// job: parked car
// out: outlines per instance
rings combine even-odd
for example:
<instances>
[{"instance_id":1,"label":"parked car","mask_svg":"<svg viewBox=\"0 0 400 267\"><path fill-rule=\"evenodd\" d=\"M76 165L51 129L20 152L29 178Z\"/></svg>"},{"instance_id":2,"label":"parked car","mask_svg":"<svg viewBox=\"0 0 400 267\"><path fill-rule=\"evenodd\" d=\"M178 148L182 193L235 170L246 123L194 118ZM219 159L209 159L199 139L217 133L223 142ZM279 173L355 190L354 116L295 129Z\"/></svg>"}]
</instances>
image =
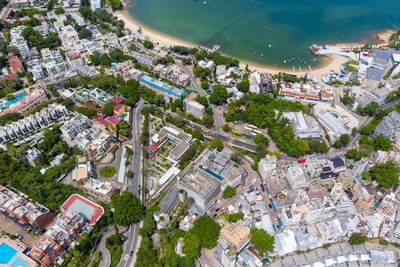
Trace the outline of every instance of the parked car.
<instances>
[{"instance_id":1,"label":"parked car","mask_svg":"<svg viewBox=\"0 0 400 267\"><path fill-rule=\"evenodd\" d=\"M133 256L133 251L131 250L129 254L129 256Z\"/></svg>"},{"instance_id":2,"label":"parked car","mask_svg":"<svg viewBox=\"0 0 400 267\"><path fill-rule=\"evenodd\" d=\"M269 208L272 209L272 205L270 204L268 204Z\"/></svg>"},{"instance_id":3,"label":"parked car","mask_svg":"<svg viewBox=\"0 0 400 267\"><path fill-rule=\"evenodd\" d=\"M260 185L262 191L265 192L265 189L263 184Z\"/></svg>"}]
</instances>

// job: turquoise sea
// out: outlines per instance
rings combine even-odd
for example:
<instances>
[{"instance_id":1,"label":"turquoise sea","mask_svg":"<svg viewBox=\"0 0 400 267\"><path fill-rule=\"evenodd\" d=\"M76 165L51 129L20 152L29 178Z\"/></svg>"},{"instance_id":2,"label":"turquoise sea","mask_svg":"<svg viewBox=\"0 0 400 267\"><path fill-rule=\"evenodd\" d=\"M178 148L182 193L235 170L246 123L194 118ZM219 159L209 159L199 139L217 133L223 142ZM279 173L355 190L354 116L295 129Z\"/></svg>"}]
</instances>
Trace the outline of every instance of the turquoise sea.
<instances>
[{"instance_id":1,"label":"turquoise sea","mask_svg":"<svg viewBox=\"0 0 400 267\"><path fill-rule=\"evenodd\" d=\"M394 0L250 0L130 0L132 4L128 10L129 14L142 25L163 33L197 44L211 48L216 44L220 46L223 53L240 59L260 65L291 68L291 63L284 64L283 61L293 58L299 58L293 64L297 65L301 64L315 66L320 63L311 60L312 56L307 48L314 43L320 44L342 42L354 42L365 40L374 43L372 35L387 29L397 29L400 25L400 0Z\"/></svg>"}]
</instances>

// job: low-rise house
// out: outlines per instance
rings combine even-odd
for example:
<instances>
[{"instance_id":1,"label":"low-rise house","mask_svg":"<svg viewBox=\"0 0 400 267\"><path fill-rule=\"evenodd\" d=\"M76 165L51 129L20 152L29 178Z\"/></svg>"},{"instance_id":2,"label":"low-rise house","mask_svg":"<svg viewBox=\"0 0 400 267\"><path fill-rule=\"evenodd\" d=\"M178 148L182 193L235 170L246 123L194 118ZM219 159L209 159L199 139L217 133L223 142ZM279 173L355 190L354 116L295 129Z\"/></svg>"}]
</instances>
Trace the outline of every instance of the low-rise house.
<instances>
[{"instance_id":1,"label":"low-rise house","mask_svg":"<svg viewBox=\"0 0 400 267\"><path fill-rule=\"evenodd\" d=\"M5 187L0 186L0 209L3 213L3 214L16 220L20 223L35 230L39 228L43 228L52 220L53 216L49 209L37 202L32 202L27 196L22 193L18 191L13 191Z\"/></svg>"},{"instance_id":2,"label":"low-rise house","mask_svg":"<svg viewBox=\"0 0 400 267\"><path fill-rule=\"evenodd\" d=\"M36 242L29 254L29 256L39 263L41 266L48 267L52 266L56 263L63 262L62 258L67 252L70 247L76 242L80 235L84 232L90 233L92 229L88 224L87 220L77 213L73 211L66 211L59 216L55 225L54 225Z\"/></svg>"}]
</instances>

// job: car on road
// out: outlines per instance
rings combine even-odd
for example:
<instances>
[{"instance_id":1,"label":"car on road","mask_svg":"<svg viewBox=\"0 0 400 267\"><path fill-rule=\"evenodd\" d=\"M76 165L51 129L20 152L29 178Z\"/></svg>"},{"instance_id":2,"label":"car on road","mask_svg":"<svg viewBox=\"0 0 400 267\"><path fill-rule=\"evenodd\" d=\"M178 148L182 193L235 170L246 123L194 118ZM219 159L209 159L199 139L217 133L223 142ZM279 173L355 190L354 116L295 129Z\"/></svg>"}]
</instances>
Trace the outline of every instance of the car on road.
<instances>
[{"instance_id":1,"label":"car on road","mask_svg":"<svg viewBox=\"0 0 400 267\"><path fill-rule=\"evenodd\" d=\"M133 256L133 251L131 250L129 254L129 256Z\"/></svg>"},{"instance_id":2,"label":"car on road","mask_svg":"<svg viewBox=\"0 0 400 267\"><path fill-rule=\"evenodd\" d=\"M138 130L137 135L139 135L139 131Z\"/></svg>"},{"instance_id":3,"label":"car on road","mask_svg":"<svg viewBox=\"0 0 400 267\"><path fill-rule=\"evenodd\" d=\"M279 230L280 228L280 226L278 224L276 225Z\"/></svg>"},{"instance_id":4,"label":"car on road","mask_svg":"<svg viewBox=\"0 0 400 267\"><path fill-rule=\"evenodd\" d=\"M272 205L270 204L268 204L269 208L272 209Z\"/></svg>"}]
</instances>

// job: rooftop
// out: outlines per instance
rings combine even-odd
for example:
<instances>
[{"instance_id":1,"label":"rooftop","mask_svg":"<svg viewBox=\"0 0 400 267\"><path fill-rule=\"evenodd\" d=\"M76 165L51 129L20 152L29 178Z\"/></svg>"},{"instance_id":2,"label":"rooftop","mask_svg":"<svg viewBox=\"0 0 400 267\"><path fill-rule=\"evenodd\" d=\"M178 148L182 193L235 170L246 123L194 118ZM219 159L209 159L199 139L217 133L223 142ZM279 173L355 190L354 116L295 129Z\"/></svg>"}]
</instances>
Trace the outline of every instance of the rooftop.
<instances>
[{"instance_id":1,"label":"rooftop","mask_svg":"<svg viewBox=\"0 0 400 267\"><path fill-rule=\"evenodd\" d=\"M157 88L169 94L171 94L175 96L180 98L181 97L185 94L185 91L176 87L163 82L147 75L143 75L138 79L141 81Z\"/></svg>"}]
</instances>

